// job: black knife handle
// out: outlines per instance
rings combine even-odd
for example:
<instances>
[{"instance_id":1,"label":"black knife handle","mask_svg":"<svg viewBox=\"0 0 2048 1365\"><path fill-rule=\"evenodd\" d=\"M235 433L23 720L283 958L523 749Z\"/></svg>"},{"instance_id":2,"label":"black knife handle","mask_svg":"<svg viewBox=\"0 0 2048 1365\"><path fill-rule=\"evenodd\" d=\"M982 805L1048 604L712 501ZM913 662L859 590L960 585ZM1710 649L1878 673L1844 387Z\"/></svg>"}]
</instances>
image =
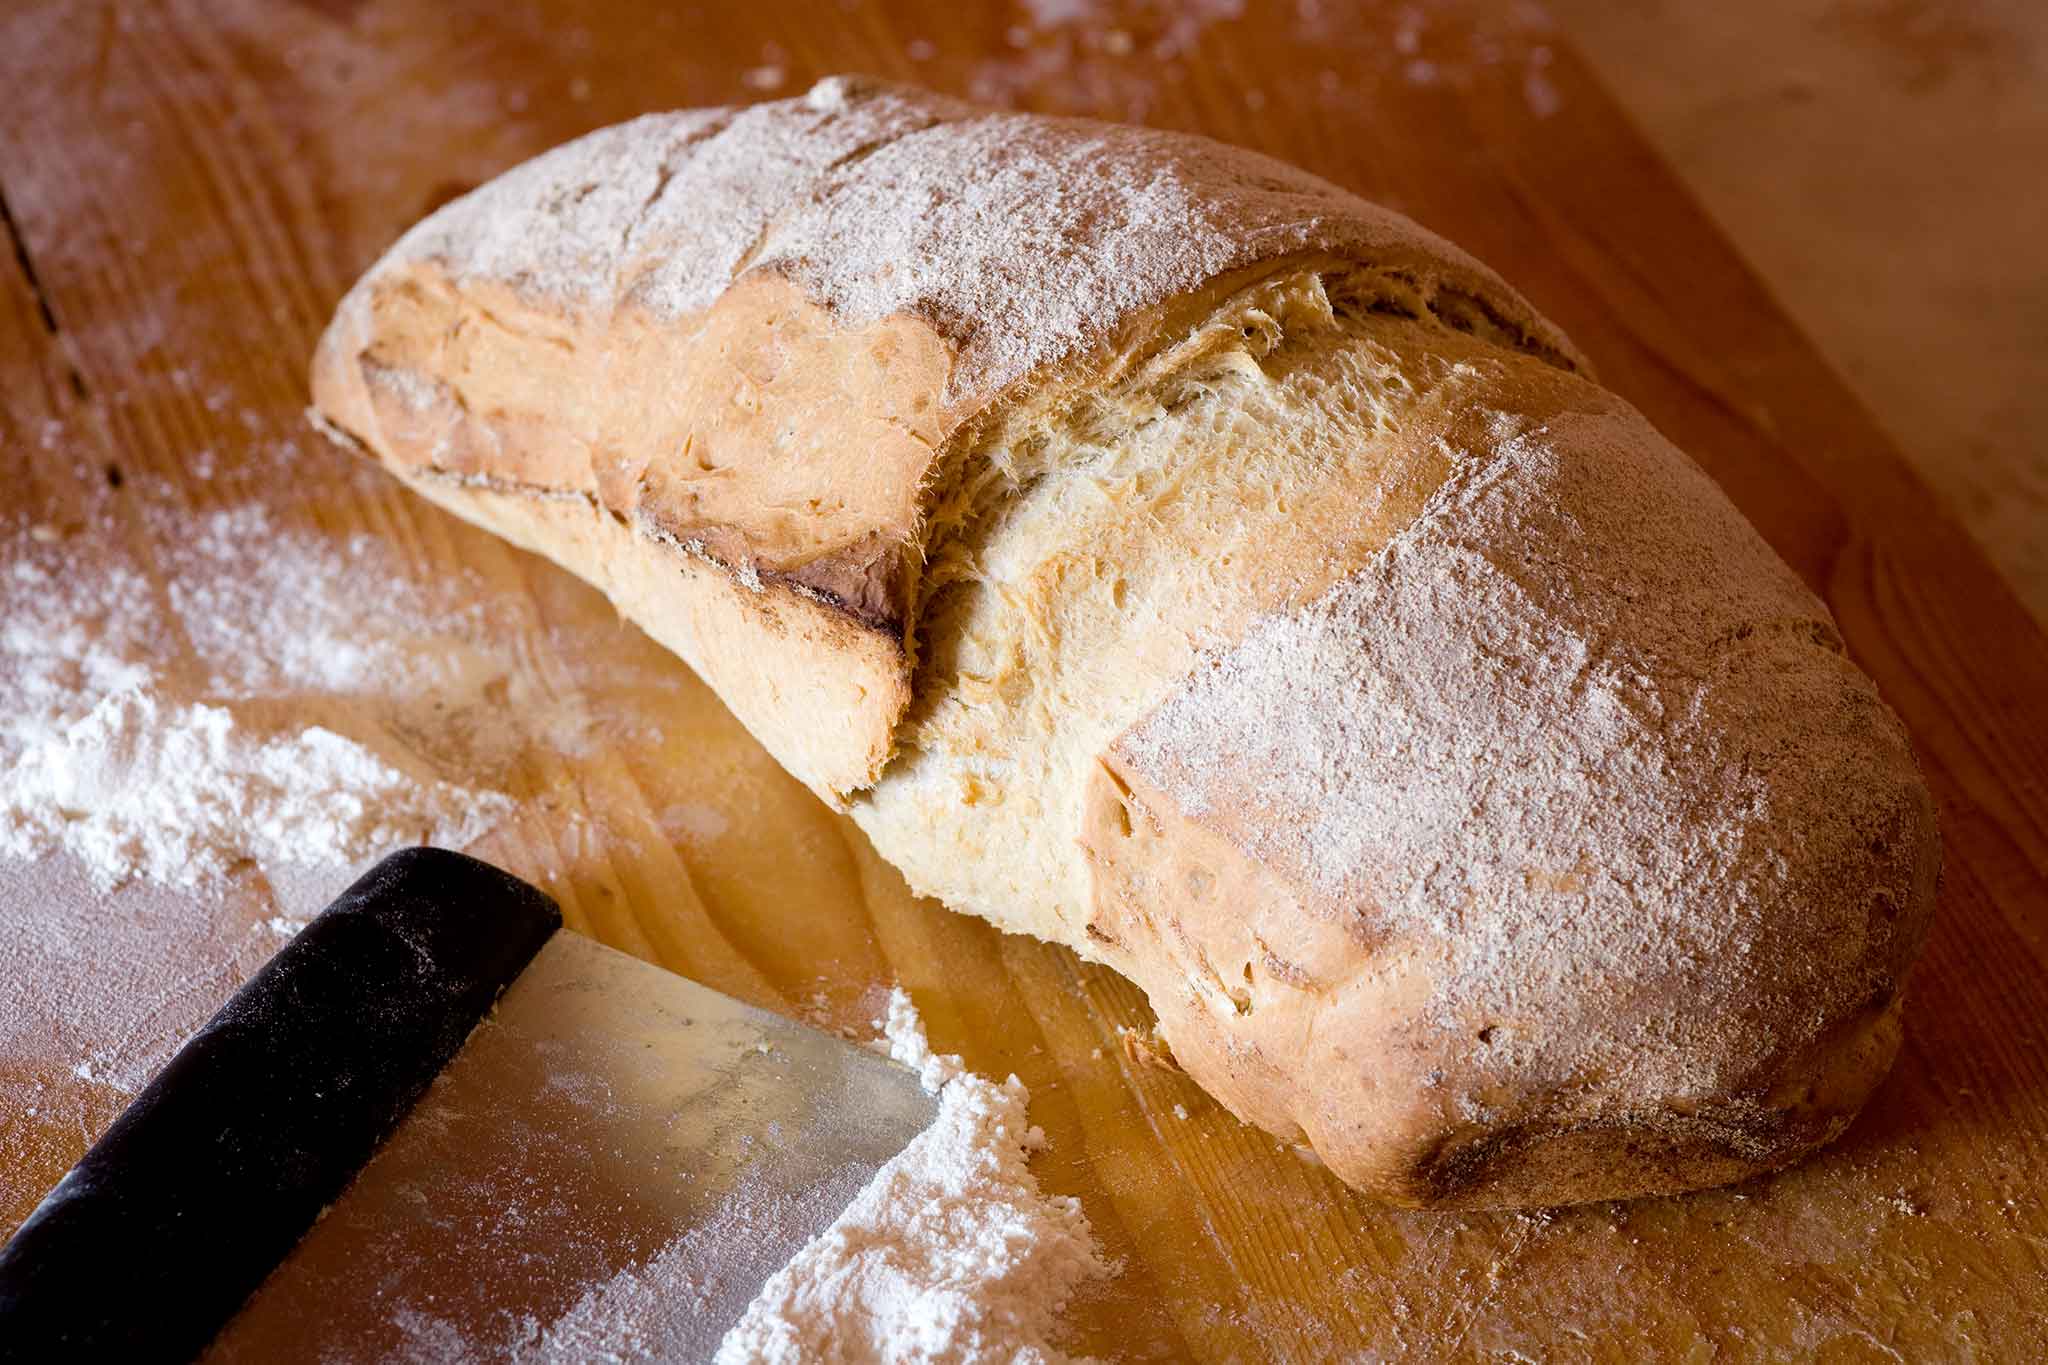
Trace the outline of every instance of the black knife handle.
<instances>
[{"instance_id":1,"label":"black knife handle","mask_svg":"<svg viewBox=\"0 0 2048 1365\"><path fill-rule=\"evenodd\" d=\"M389 856L355 883L240 989L156 1076L0 1250L0 1361L186 1361L198 1354L368 1160L561 922L555 902L523 881L480 861L445 850L415 847Z\"/></svg>"}]
</instances>

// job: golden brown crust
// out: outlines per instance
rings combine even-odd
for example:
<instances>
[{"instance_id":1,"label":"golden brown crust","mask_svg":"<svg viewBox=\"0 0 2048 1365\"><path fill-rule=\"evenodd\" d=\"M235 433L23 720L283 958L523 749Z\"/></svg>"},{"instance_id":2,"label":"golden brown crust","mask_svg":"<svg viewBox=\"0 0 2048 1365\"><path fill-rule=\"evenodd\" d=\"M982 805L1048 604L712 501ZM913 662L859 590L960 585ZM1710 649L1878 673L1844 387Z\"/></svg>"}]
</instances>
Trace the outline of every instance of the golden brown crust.
<instances>
[{"instance_id":1,"label":"golden brown crust","mask_svg":"<svg viewBox=\"0 0 2048 1365\"><path fill-rule=\"evenodd\" d=\"M766 277L734 289L687 331L634 312L608 322L603 335L491 283L458 287L435 261L397 266L370 284L362 310L339 319L315 359L315 408L382 455L387 466L471 518L602 583L585 536L559 546L537 530L552 514L518 510L520 496L544 506L566 498L609 514L628 534L607 537L616 553L647 554L636 538L719 575L679 566L673 594L642 594L622 610L717 681L713 653L740 648L783 652L780 672L842 666L819 646L835 640L844 667L867 676L852 712L826 726L830 738L773 738L768 746L829 802L874 780L909 686L903 637L914 579L918 498L936 436L937 395L947 373L942 349L921 324L898 318L846 333L781 279ZM719 615L760 624L758 637L689 642L674 620L680 593L729 597ZM789 735L797 715L727 696L763 737Z\"/></svg>"}]
</instances>

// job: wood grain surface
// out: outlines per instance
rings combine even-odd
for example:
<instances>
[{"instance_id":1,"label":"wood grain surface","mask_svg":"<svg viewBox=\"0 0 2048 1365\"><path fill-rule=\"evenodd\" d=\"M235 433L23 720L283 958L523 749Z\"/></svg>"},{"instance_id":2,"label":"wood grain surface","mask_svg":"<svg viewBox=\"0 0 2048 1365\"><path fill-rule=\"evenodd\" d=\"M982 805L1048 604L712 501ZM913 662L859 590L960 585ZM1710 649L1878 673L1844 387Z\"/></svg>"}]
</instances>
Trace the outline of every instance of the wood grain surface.
<instances>
[{"instance_id":1,"label":"wood grain surface","mask_svg":"<svg viewBox=\"0 0 2048 1365\"><path fill-rule=\"evenodd\" d=\"M2048 176L2035 171L2048 163L2048 6L2034 0L1677 0L1547 0L1552 13L1646 137L1656 146L1938 495L1942 495L2038 621L2048 622L2048 388L2040 382L2048 341Z\"/></svg>"},{"instance_id":2,"label":"wood grain surface","mask_svg":"<svg viewBox=\"0 0 2048 1365\"><path fill-rule=\"evenodd\" d=\"M1430 6L1425 44L1410 5L836 5L777 0L694 9L538 0L16 4L0 15L0 178L13 259L0 258L0 517L5 527L105 525L141 565L161 551L170 511L261 501L291 530L383 537L425 583L466 575L519 644L535 685L609 718L614 744L526 755L509 781L522 814L479 849L557 895L574 926L736 994L838 1025L863 1026L887 982L910 989L937 1043L985 1073L1021 1075L1053 1145L1037 1167L1046 1187L1079 1196L1122 1276L1070 1312L1074 1348L1118 1359L2044 1359L2048 1282L2048 640L1595 84L1541 13L1524 4ZM1698 459L1832 606L1856 655L1910 724L1939 802L1948 858L1939 917L1913 984L1905 1052L1868 1111L1839 1144L1799 1169L1728 1191L1532 1214L1452 1217L1383 1211L1219 1108L1127 1040L1150 1021L1140 994L1114 974L912 898L856 832L784 776L691 675L570 578L446 517L309 435L300 423L308 351L341 290L406 224L451 196L561 139L651 109L760 98L853 68L1037 109L1136 119L1253 145L1411 214L1496 266L1577 339L1606 380ZM103 1086L52 1072L37 1111L0 1113L0 1230L10 1229L121 1103Z\"/></svg>"}]
</instances>

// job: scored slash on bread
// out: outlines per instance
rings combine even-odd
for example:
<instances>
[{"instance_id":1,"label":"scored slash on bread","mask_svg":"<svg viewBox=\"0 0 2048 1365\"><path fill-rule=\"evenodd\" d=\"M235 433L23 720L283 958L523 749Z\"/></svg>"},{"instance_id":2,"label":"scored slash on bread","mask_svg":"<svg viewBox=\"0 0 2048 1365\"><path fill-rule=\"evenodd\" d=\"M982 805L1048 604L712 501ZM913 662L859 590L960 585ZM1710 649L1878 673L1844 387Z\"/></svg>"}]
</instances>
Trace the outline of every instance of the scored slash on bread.
<instances>
[{"instance_id":1,"label":"scored slash on bread","mask_svg":"<svg viewBox=\"0 0 2048 1365\"><path fill-rule=\"evenodd\" d=\"M1273 160L1183 135L988 110L911 89L835 77L794 101L645 117L556 149L444 208L410 231L346 296L313 364L316 413L428 497L579 573L698 670L779 762L858 823L921 892L1110 964L1144 986L1180 1065L1240 1116L1310 1144L1342 1178L1388 1200L1434 1206L1545 1204L1711 1185L1785 1163L1839 1133L1891 1061L1904 976L1928 922L1938 853L1929 799L1899 725L1844 654L1829 615L1694 464L1591 378L1571 343L1481 265L1404 219Z\"/></svg>"}]
</instances>

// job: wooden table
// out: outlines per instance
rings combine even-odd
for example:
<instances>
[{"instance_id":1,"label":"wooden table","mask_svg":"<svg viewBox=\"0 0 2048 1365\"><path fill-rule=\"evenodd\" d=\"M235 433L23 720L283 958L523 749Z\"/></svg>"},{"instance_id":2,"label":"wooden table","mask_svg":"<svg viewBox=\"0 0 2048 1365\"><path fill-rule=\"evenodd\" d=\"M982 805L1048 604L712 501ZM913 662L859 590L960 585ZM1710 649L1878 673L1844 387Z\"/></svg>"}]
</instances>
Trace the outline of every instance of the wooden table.
<instances>
[{"instance_id":1,"label":"wooden table","mask_svg":"<svg viewBox=\"0 0 2048 1365\"><path fill-rule=\"evenodd\" d=\"M1908 461L1947 503L2038 622L2048 616L2048 385L2041 384L2048 305L2048 177L2034 172L2048 161L2048 7L2037 0L1717 0L1713 5L1655 0L1545 0L1591 68L1882 426Z\"/></svg>"},{"instance_id":2,"label":"wooden table","mask_svg":"<svg viewBox=\"0 0 2048 1365\"><path fill-rule=\"evenodd\" d=\"M294 527L389 537L424 578L464 563L529 630L552 687L651 718L643 740L522 763L523 814L484 850L556 894L575 926L751 999L858 1025L888 981L911 989L938 1043L989 1074L1019 1073L1052 1142L1040 1179L1080 1198L1123 1275L1070 1314L1079 1349L1128 1359L1561 1358L2041 1359L2048 1355L2048 722L2048 641L1542 19L1528 4L1432 7L1425 48L1404 6L1275 3L1111 6L841 5L775 0L694 10L545 0L415 6L388 0L159 4L16 2L0 20L0 176L13 259L0 261L0 418L7 525L111 514L146 561L152 544L145 502L211 507L257 496ZM1854 651L1911 726L1942 810L1947 877L1897 1069L1845 1140L1800 1169L1727 1192L1521 1215L1441 1217L1378 1210L1120 1043L1149 1017L1137 990L1106 971L911 898L850 825L805 799L681 666L628 629L587 589L361 472L298 428L307 352L341 290L405 224L452 195L556 141L648 109L758 98L842 69L867 70L1033 108L1141 119L1260 147L1410 213L1486 258L1570 331L1612 385L1699 459L1834 609ZM52 1077L51 1120L1 1113L0 1231L11 1227L119 1104L84 1081ZM694 801L717 817L680 839L661 813Z\"/></svg>"}]
</instances>

